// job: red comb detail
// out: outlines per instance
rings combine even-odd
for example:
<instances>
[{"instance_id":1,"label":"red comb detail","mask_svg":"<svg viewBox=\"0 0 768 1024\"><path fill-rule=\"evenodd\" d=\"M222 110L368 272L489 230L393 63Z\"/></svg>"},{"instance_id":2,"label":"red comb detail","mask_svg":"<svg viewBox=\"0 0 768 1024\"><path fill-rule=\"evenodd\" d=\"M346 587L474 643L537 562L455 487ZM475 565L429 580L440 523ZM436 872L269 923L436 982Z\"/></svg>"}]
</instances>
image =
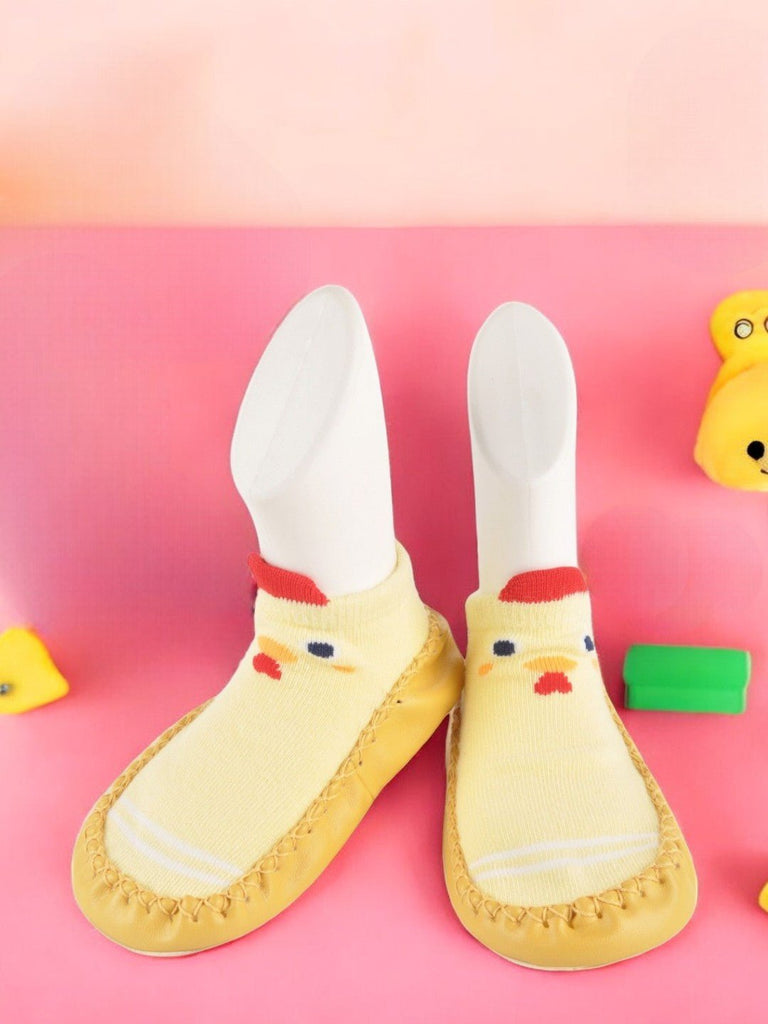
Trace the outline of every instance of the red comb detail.
<instances>
[{"instance_id":1,"label":"red comb detail","mask_svg":"<svg viewBox=\"0 0 768 1024\"><path fill-rule=\"evenodd\" d=\"M329 600L309 577L292 571L276 567L267 562L259 555L254 553L248 556L248 567L258 587L276 597L314 605L326 605Z\"/></svg>"},{"instance_id":2,"label":"red comb detail","mask_svg":"<svg viewBox=\"0 0 768 1024\"><path fill-rule=\"evenodd\" d=\"M586 578L578 567L560 567L549 569L529 571L513 576L499 593L499 601L506 602L537 603L553 601L575 593L587 592Z\"/></svg>"}]
</instances>

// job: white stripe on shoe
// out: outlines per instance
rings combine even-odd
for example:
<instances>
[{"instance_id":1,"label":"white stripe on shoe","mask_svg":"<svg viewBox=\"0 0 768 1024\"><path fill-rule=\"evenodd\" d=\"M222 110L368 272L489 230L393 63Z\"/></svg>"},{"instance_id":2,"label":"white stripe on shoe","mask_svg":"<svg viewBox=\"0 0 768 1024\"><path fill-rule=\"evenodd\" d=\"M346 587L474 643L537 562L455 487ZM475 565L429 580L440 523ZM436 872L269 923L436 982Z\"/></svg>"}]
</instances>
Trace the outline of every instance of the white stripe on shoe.
<instances>
[{"instance_id":1,"label":"white stripe on shoe","mask_svg":"<svg viewBox=\"0 0 768 1024\"><path fill-rule=\"evenodd\" d=\"M478 872L472 871L473 876L477 881L500 877L507 877L542 872L575 864L581 866L612 860L618 860L630 855L655 848L658 842L654 839L617 848L604 853L588 855L575 855L540 861L532 864L495 868L487 868Z\"/></svg>"},{"instance_id":2,"label":"white stripe on shoe","mask_svg":"<svg viewBox=\"0 0 768 1024\"><path fill-rule=\"evenodd\" d=\"M140 822L150 833L162 843L174 850L194 860L199 861L208 868L217 869L237 879L243 872L238 866L217 857L184 841L153 821L124 795L123 795L114 807L128 812L128 817Z\"/></svg>"},{"instance_id":3,"label":"white stripe on shoe","mask_svg":"<svg viewBox=\"0 0 768 1024\"><path fill-rule=\"evenodd\" d=\"M585 839L575 839L548 841L517 848L510 849L486 855L478 858L469 865L471 871L485 864L490 864L498 861L515 860L532 854L561 849L585 849L597 847L603 845L625 845L643 840L649 840L659 841L658 833L654 831L612 835L606 835Z\"/></svg>"},{"instance_id":4,"label":"white stripe on shoe","mask_svg":"<svg viewBox=\"0 0 768 1024\"><path fill-rule=\"evenodd\" d=\"M142 839L125 820L114 805L107 820L112 820L129 843L137 850L151 860L168 868L178 874L220 887L230 884L235 879L231 877L200 870L182 863L167 856L162 852Z\"/></svg>"}]
</instances>

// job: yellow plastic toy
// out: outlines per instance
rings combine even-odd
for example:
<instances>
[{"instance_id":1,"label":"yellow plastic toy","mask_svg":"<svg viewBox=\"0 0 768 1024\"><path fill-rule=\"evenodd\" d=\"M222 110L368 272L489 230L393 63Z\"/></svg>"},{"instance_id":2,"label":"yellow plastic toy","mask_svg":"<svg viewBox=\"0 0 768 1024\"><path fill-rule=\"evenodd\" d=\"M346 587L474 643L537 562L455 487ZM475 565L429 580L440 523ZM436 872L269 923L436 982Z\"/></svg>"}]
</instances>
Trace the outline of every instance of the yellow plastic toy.
<instances>
[{"instance_id":1,"label":"yellow plastic toy","mask_svg":"<svg viewBox=\"0 0 768 1024\"><path fill-rule=\"evenodd\" d=\"M44 644L32 630L13 626L0 634L0 714L16 714L39 707L65 696L69 690L68 684L54 664Z\"/></svg>"},{"instance_id":2,"label":"yellow plastic toy","mask_svg":"<svg viewBox=\"0 0 768 1024\"><path fill-rule=\"evenodd\" d=\"M710 330L715 345L724 362L709 392L694 451L695 461L712 480L727 487L768 492L768 290L740 292L730 296L717 306L710 321Z\"/></svg>"}]
</instances>

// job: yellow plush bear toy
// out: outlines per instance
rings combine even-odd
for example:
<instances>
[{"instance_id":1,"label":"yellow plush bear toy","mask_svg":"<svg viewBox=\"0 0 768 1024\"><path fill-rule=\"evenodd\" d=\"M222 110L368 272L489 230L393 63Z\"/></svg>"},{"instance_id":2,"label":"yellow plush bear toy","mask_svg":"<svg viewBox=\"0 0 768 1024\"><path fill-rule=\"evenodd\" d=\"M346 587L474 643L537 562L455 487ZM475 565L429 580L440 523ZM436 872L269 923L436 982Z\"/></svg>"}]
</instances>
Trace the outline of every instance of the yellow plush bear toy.
<instances>
[{"instance_id":1,"label":"yellow plush bear toy","mask_svg":"<svg viewBox=\"0 0 768 1024\"><path fill-rule=\"evenodd\" d=\"M709 392L694 451L694 459L711 479L727 487L768 492L768 290L738 292L721 302L712 315L710 329L714 343L724 362Z\"/></svg>"}]
</instances>

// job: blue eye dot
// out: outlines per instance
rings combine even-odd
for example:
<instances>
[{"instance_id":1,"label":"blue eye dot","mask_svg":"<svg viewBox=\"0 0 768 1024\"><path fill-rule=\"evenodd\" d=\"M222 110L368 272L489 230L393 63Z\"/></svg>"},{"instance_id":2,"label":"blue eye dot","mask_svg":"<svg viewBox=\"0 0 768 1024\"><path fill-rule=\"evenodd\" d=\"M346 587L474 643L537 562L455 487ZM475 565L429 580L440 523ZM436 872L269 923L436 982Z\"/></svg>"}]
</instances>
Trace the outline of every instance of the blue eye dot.
<instances>
[{"instance_id":1,"label":"blue eye dot","mask_svg":"<svg viewBox=\"0 0 768 1024\"><path fill-rule=\"evenodd\" d=\"M515 652L515 646L513 642L509 640L497 640L493 646L493 653L498 656L504 657L513 655Z\"/></svg>"},{"instance_id":2,"label":"blue eye dot","mask_svg":"<svg viewBox=\"0 0 768 1024\"><path fill-rule=\"evenodd\" d=\"M595 645L593 639L588 635L584 637L584 644L587 651L590 652L594 651Z\"/></svg>"},{"instance_id":3,"label":"blue eye dot","mask_svg":"<svg viewBox=\"0 0 768 1024\"><path fill-rule=\"evenodd\" d=\"M334 653L334 648L332 644L324 642L309 642L307 645L307 651L314 656L325 659L333 657Z\"/></svg>"}]
</instances>

